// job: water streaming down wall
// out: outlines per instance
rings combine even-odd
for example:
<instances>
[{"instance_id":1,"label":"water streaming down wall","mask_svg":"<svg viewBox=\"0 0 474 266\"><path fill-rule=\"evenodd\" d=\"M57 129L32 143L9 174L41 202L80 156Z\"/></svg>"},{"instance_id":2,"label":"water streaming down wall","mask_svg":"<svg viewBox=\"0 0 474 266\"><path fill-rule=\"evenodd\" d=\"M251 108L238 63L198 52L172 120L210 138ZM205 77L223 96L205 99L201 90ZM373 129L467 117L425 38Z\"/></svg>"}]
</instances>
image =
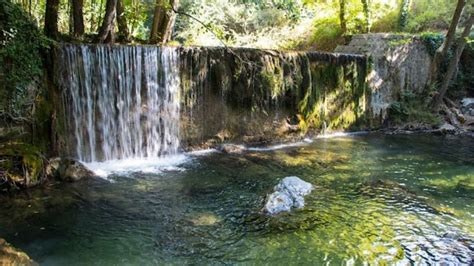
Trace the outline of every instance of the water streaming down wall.
<instances>
[{"instance_id":1,"label":"water streaming down wall","mask_svg":"<svg viewBox=\"0 0 474 266\"><path fill-rule=\"evenodd\" d=\"M164 48L133 46L124 46L120 50L110 46L64 45L58 51L58 61L62 75L59 83L63 90L67 126L74 135L70 144L75 147L73 156L85 161L110 160L114 159L155 157L177 153L179 145L179 80L177 51L173 48Z\"/></svg>"},{"instance_id":2,"label":"water streaming down wall","mask_svg":"<svg viewBox=\"0 0 474 266\"><path fill-rule=\"evenodd\" d=\"M367 108L370 91L366 88L367 60L366 56L309 52L284 52L243 48L201 47L178 47L82 45L65 44L58 46L56 60L59 72L56 83L63 96L63 105L59 111L64 121L63 146L58 148L63 155L73 156L85 161L154 157L176 153L180 149L212 146L222 142L244 142L252 145L266 142L296 139L311 131L316 133L323 129L334 130L359 128L368 124Z\"/></svg>"}]
</instances>

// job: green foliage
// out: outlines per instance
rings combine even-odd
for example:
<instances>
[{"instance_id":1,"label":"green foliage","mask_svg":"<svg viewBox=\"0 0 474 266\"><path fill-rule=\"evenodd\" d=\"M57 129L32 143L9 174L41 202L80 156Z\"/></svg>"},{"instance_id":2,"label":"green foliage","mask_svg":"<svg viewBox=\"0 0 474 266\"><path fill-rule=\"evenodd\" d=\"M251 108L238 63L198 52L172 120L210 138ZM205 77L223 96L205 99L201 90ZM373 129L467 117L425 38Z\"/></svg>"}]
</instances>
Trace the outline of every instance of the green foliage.
<instances>
[{"instance_id":1,"label":"green foliage","mask_svg":"<svg viewBox=\"0 0 474 266\"><path fill-rule=\"evenodd\" d=\"M411 91L406 90L401 93L399 101L395 101L389 106L388 112L389 120L398 125L413 122L431 125L436 125L440 123L440 118L436 115L432 113L430 108L428 108L428 102L425 100L430 98L424 97L414 93Z\"/></svg>"},{"instance_id":2,"label":"green foliage","mask_svg":"<svg viewBox=\"0 0 474 266\"><path fill-rule=\"evenodd\" d=\"M341 44L345 41L342 37L342 31L338 19L334 17L330 17L316 21L311 42L315 44L316 48L323 51L330 51L336 48L337 44Z\"/></svg>"},{"instance_id":3,"label":"green foliage","mask_svg":"<svg viewBox=\"0 0 474 266\"><path fill-rule=\"evenodd\" d=\"M17 5L5 0L0 0L0 63L1 82L0 93L0 112L4 119L13 120L27 117L34 103L37 93L36 89L39 81L43 73L43 67L41 58L41 50L46 48L50 43L48 39L42 34L27 14Z\"/></svg>"},{"instance_id":4,"label":"green foliage","mask_svg":"<svg viewBox=\"0 0 474 266\"><path fill-rule=\"evenodd\" d=\"M419 32L433 30L444 30L448 28L457 2L456 0L420 0L418 1L413 1L412 5L412 9L408 17L408 22L406 26L406 31L414 33Z\"/></svg>"},{"instance_id":5,"label":"green foliage","mask_svg":"<svg viewBox=\"0 0 474 266\"><path fill-rule=\"evenodd\" d=\"M419 35L426 46L429 54L432 56L436 55L435 54L437 49L441 46L443 42L445 37L443 34L439 33L427 32L423 33Z\"/></svg>"},{"instance_id":6,"label":"green foliage","mask_svg":"<svg viewBox=\"0 0 474 266\"><path fill-rule=\"evenodd\" d=\"M402 0L400 11L399 26L402 30L406 28L408 20L410 5L410 0Z\"/></svg>"},{"instance_id":7,"label":"green foliage","mask_svg":"<svg viewBox=\"0 0 474 266\"><path fill-rule=\"evenodd\" d=\"M211 45L221 45L220 41L224 41L227 45L261 47L278 48L274 44L279 42L280 39L289 39L287 34L283 35L281 32L285 30L289 32L291 27L297 25L306 14L301 1L295 0L261 1L242 0L238 1L230 0L202 0L194 1L186 0L181 2L180 7L180 11L191 15L199 20L198 21L187 16L178 16L175 30L177 39L184 44ZM214 32L208 32L210 28ZM261 45L257 43L266 43Z\"/></svg>"}]
</instances>

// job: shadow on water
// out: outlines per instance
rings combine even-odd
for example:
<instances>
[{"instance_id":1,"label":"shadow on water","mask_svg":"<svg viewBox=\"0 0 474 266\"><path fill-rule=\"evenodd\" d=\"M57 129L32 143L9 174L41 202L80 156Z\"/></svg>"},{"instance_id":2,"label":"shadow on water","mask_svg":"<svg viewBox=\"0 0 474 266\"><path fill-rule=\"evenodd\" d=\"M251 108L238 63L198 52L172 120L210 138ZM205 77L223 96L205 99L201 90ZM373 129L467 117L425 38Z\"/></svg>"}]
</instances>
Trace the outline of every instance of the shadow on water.
<instances>
[{"instance_id":1,"label":"shadow on water","mask_svg":"<svg viewBox=\"0 0 474 266\"><path fill-rule=\"evenodd\" d=\"M241 155L216 153L194 157L181 165L178 170L153 173L135 173L110 177L115 182L93 179L76 184L56 185L43 189L34 190L30 196L21 195L12 199L2 199L3 208L0 212L0 234L15 245L25 250L38 262L44 264L98 264L269 263L363 263L435 263L469 264L473 262L474 242L473 203L474 143L470 137L402 136L360 136L318 140L311 144L270 151L246 151ZM316 190L306 198L306 208L272 217L260 213L266 196L283 176L296 175L316 186Z\"/></svg>"}]
</instances>

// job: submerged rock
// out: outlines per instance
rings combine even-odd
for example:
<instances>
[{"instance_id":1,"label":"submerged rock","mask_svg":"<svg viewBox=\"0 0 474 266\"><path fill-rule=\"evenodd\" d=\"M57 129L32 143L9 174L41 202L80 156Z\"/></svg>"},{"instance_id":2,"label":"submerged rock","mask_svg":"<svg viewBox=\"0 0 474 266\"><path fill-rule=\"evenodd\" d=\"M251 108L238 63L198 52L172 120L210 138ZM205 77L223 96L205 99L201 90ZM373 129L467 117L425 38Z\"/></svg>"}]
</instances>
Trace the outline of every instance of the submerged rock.
<instances>
[{"instance_id":1,"label":"submerged rock","mask_svg":"<svg viewBox=\"0 0 474 266\"><path fill-rule=\"evenodd\" d=\"M242 145L228 144L223 144L218 147L218 150L224 153L233 154L241 154L245 149L246 148Z\"/></svg>"},{"instance_id":2,"label":"submerged rock","mask_svg":"<svg viewBox=\"0 0 474 266\"><path fill-rule=\"evenodd\" d=\"M85 165L78 161L73 159L62 159L57 170L57 175L60 179L64 181L75 182L80 180L83 178L90 177L94 176L94 173L85 166Z\"/></svg>"},{"instance_id":3,"label":"submerged rock","mask_svg":"<svg viewBox=\"0 0 474 266\"><path fill-rule=\"evenodd\" d=\"M267 199L266 203L264 207L264 212L271 214L276 214L282 212L286 212L291 210L291 208L300 208L304 207L304 196L308 195L315 187L311 184L306 182L295 176L290 176L284 178L275 188L275 192L269 195Z\"/></svg>"},{"instance_id":4,"label":"submerged rock","mask_svg":"<svg viewBox=\"0 0 474 266\"><path fill-rule=\"evenodd\" d=\"M437 132L445 134L451 134L456 133L457 129L456 127L448 123L443 123L445 124L441 125L437 131Z\"/></svg>"},{"instance_id":5,"label":"submerged rock","mask_svg":"<svg viewBox=\"0 0 474 266\"><path fill-rule=\"evenodd\" d=\"M31 260L27 254L13 247L3 239L0 238L0 265L39 265L32 260Z\"/></svg>"}]
</instances>

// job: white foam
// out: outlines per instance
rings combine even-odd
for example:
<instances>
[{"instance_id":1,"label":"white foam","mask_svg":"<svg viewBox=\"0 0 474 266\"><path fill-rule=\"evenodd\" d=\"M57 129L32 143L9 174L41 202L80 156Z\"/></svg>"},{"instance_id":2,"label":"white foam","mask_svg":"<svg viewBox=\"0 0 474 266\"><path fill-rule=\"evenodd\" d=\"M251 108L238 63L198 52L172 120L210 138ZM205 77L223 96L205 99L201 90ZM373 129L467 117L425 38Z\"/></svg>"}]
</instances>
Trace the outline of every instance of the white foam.
<instances>
[{"instance_id":1,"label":"white foam","mask_svg":"<svg viewBox=\"0 0 474 266\"><path fill-rule=\"evenodd\" d=\"M263 147L249 147L245 148L245 150L250 151L271 151L288 148L295 147L303 146L308 144L313 143L314 140L310 138L305 138L303 141L291 143L281 144L271 146ZM359 131L357 132L336 132L328 134L324 134L316 136L315 139L325 139L341 137L347 137L365 134L369 133L366 131Z\"/></svg>"},{"instance_id":2,"label":"white foam","mask_svg":"<svg viewBox=\"0 0 474 266\"><path fill-rule=\"evenodd\" d=\"M342 137L346 137L360 135L366 134L369 132L365 131L358 131L356 132L335 132L328 134L324 134L316 136L316 139L324 139Z\"/></svg>"},{"instance_id":3,"label":"white foam","mask_svg":"<svg viewBox=\"0 0 474 266\"><path fill-rule=\"evenodd\" d=\"M203 156L213 153L217 152L217 150L215 149L203 149L201 150L196 150L185 153L188 155L195 156Z\"/></svg>"},{"instance_id":4,"label":"white foam","mask_svg":"<svg viewBox=\"0 0 474 266\"><path fill-rule=\"evenodd\" d=\"M98 177L106 178L112 174L124 174L136 172L151 173L160 173L164 171L183 171L184 169L178 166L188 161L190 157L183 154L156 158L138 158L118 160L111 160L102 162L98 162L84 163L87 167L93 171Z\"/></svg>"},{"instance_id":5,"label":"white foam","mask_svg":"<svg viewBox=\"0 0 474 266\"><path fill-rule=\"evenodd\" d=\"M297 147L305 145L312 142L312 139L311 142L302 141L300 142L291 143L285 144L281 144L265 147L250 147L246 148L246 150L251 151L271 151L288 148L293 147Z\"/></svg>"}]
</instances>

